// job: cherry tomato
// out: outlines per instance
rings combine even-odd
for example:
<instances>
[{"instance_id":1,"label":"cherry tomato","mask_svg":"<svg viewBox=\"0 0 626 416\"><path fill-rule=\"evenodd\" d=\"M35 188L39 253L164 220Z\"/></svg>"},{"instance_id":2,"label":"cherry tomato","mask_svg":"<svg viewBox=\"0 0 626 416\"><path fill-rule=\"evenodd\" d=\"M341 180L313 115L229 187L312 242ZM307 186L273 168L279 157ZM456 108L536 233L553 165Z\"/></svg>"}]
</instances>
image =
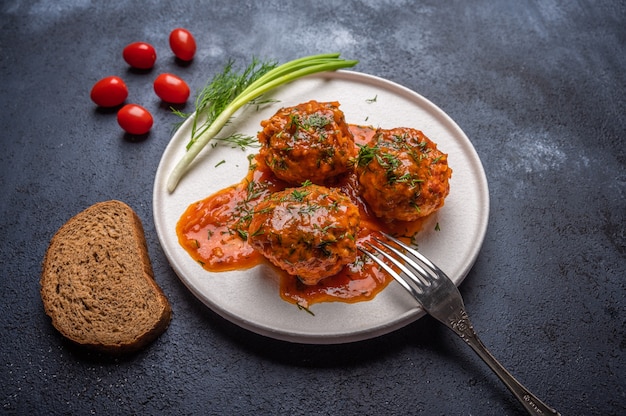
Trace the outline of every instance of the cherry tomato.
<instances>
[{"instance_id":1,"label":"cherry tomato","mask_svg":"<svg viewBox=\"0 0 626 416\"><path fill-rule=\"evenodd\" d=\"M192 60L196 51L196 43L192 34L187 30L183 28L176 28L170 33L169 42L171 48L175 56L180 59L186 61Z\"/></svg>"},{"instance_id":2,"label":"cherry tomato","mask_svg":"<svg viewBox=\"0 0 626 416\"><path fill-rule=\"evenodd\" d=\"M130 66L139 69L149 69L153 67L156 60L156 49L151 45L144 42L135 42L126 46L123 51L123 58Z\"/></svg>"},{"instance_id":3,"label":"cherry tomato","mask_svg":"<svg viewBox=\"0 0 626 416\"><path fill-rule=\"evenodd\" d=\"M190 94L190 90L186 82L177 76L169 73L163 73L156 78L153 85L154 86L154 90L158 97L164 101L169 103L180 104L185 103Z\"/></svg>"},{"instance_id":4,"label":"cherry tomato","mask_svg":"<svg viewBox=\"0 0 626 416\"><path fill-rule=\"evenodd\" d=\"M153 118L149 111L143 107L136 104L127 104L120 109L117 114L117 119L120 126L127 132L136 135L146 134L151 128L153 124Z\"/></svg>"},{"instance_id":5,"label":"cherry tomato","mask_svg":"<svg viewBox=\"0 0 626 416\"><path fill-rule=\"evenodd\" d=\"M128 95L128 88L122 79L117 76L110 76L102 79L95 83L91 90L90 95L91 99L99 106L106 107L114 107L123 103Z\"/></svg>"}]
</instances>

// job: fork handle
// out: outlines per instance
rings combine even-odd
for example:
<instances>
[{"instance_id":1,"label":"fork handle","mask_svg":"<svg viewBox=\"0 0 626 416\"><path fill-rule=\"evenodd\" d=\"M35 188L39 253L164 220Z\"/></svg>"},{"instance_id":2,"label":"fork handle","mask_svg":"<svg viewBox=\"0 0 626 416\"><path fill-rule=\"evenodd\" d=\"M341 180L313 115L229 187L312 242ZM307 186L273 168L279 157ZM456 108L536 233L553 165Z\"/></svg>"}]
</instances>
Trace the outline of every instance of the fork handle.
<instances>
[{"instance_id":1,"label":"fork handle","mask_svg":"<svg viewBox=\"0 0 626 416\"><path fill-rule=\"evenodd\" d=\"M449 322L443 323L450 328L470 346L477 354L494 372L508 388L527 411L531 415L561 415L557 411L543 402L526 388L505 369L488 350L480 340L475 332L466 312L463 309L458 316L451 318Z\"/></svg>"}]
</instances>

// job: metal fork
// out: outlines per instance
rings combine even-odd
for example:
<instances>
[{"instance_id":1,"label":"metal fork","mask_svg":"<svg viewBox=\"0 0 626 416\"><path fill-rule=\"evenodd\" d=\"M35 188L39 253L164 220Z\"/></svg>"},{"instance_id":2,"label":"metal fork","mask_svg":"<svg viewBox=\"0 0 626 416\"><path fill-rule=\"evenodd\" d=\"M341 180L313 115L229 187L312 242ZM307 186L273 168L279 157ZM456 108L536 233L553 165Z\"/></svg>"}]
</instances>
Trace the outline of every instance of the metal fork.
<instances>
[{"instance_id":1,"label":"metal fork","mask_svg":"<svg viewBox=\"0 0 626 416\"><path fill-rule=\"evenodd\" d=\"M455 285L444 272L419 252L401 241L384 233L383 236L395 245L387 243L378 238L372 237L377 245L365 241L370 250L359 247L362 252L373 260L403 286L420 304L426 312L449 328L462 338L495 373L531 415L560 415L557 411L544 403L519 382L500 364L479 339L472 325L466 312L461 294ZM400 273L379 257L380 255L395 266Z\"/></svg>"}]
</instances>

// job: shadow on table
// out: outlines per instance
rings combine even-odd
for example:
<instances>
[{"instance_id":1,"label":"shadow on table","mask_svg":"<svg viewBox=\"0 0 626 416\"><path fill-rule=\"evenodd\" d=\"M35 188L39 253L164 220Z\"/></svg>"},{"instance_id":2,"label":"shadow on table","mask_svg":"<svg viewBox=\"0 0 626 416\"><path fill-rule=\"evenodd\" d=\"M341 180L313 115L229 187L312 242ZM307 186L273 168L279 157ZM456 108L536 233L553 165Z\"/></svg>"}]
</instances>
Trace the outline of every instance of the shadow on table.
<instances>
[{"instance_id":1,"label":"shadow on table","mask_svg":"<svg viewBox=\"0 0 626 416\"><path fill-rule=\"evenodd\" d=\"M206 314L211 315L211 326L239 347L260 358L288 365L315 368L322 368L343 367L381 360L407 348L415 349L416 354L419 350L430 350L435 351L439 354L450 354L450 340L445 328L428 316L391 333L374 338L355 342L338 344L304 344L278 340L254 333L240 327L222 318L213 312L207 309Z\"/></svg>"}]
</instances>

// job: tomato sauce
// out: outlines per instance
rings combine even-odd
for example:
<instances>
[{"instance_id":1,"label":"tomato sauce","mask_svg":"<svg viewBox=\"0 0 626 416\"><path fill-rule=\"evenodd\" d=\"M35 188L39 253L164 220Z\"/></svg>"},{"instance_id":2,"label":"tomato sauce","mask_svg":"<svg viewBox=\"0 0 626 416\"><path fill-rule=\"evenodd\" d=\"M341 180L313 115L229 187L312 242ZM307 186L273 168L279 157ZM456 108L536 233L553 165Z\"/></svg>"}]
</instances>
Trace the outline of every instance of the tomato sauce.
<instances>
[{"instance_id":1,"label":"tomato sauce","mask_svg":"<svg viewBox=\"0 0 626 416\"><path fill-rule=\"evenodd\" d=\"M180 245L205 269L212 272L247 269L262 264L271 264L247 243L246 237L254 206L271 193L293 186L278 179L259 157L252 159L248 173L242 181L190 205L180 218L176 229ZM285 300L305 308L318 302L337 301L353 303L372 299L393 279L364 255L360 254L355 262L347 266L338 274L324 279L316 285L305 285L300 280L273 266L280 277L280 296ZM374 235L381 231L400 236L412 236L421 229L423 221L384 223L374 216L359 195L359 187L355 174L346 174L327 186L340 188L359 208L361 229L357 237L357 246L361 246ZM357 144L366 144L375 132L375 128L350 125L350 129Z\"/></svg>"}]
</instances>

